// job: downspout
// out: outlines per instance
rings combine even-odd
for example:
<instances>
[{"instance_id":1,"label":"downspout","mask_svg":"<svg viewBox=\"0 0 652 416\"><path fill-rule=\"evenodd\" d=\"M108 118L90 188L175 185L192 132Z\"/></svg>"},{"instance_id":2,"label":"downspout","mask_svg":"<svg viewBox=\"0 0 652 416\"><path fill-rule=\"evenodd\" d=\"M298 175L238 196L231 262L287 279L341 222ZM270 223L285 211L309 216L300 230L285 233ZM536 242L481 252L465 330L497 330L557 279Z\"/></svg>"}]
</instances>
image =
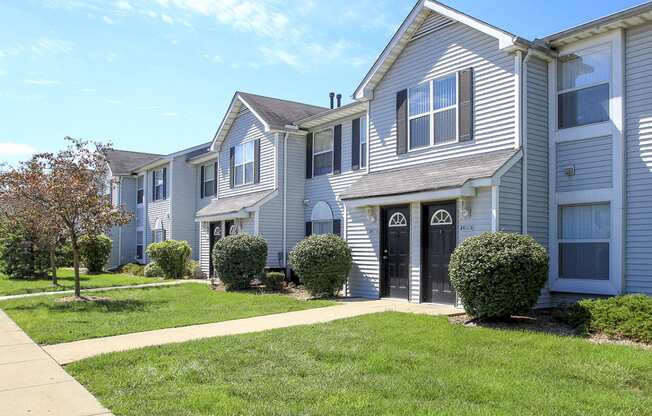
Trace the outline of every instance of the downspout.
<instances>
[{"instance_id":1,"label":"downspout","mask_svg":"<svg viewBox=\"0 0 652 416\"><path fill-rule=\"evenodd\" d=\"M527 67L532 55L529 49L523 61L522 72L523 70L522 85L523 96L522 103L522 150L523 154L522 161L522 234L528 234L528 178L528 153L528 98L528 72Z\"/></svg>"},{"instance_id":2,"label":"downspout","mask_svg":"<svg viewBox=\"0 0 652 416\"><path fill-rule=\"evenodd\" d=\"M284 136L283 161L283 222L282 220L283 228L283 267L287 268L287 179L287 145L289 134L289 132L285 132Z\"/></svg>"},{"instance_id":3,"label":"downspout","mask_svg":"<svg viewBox=\"0 0 652 416\"><path fill-rule=\"evenodd\" d=\"M118 241L118 257L116 267L119 267L121 263L122 259L121 253L122 249L122 235L124 226L119 226ZM123 179L122 175L119 177L118 188L118 206L119 208L122 204L123 180Z\"/></svg>"}]
</instances>

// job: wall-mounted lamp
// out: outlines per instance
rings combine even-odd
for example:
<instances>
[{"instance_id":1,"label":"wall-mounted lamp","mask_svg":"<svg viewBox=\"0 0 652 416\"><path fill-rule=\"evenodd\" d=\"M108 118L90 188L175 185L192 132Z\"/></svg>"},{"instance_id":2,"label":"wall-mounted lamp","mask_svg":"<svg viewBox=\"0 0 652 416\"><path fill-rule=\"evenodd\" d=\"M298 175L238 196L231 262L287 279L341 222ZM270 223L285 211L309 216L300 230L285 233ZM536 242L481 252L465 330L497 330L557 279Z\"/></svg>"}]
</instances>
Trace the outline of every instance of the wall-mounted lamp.
<instances>
[{"instance_id":1,"label":"wall-mounted lamp","mask_svg":"<svg viewBox=\"0 0 652 416\"><path fill-rule=\"evenodd\" d=\"M367 207L366 208L366 212L367 218L370 223L375 223L377 218L376 217L376 211L374 207L369 206Z\"/></svg>"},{"instance_id":2,"label":"wall-mounted lamp","mask_svg":"<svg viewBox=\"0 0 652 416\"><path fill-rule=\"evenodd\" d=\"M472 214L472 204L471 200L467 198L462 198L461 201L460 211L463 218L470 218Z\"/></svg>"},{"instance_id":3,"label":"wall-mounted lamp","mask_svg":"<svg viewBox=\"0 0 652 416\"><path fill-rule=\"evenodd\" d=\"M575 176L576 172L575 167L574 165L567 165L569 166L565 167L564 172L566 176Z\"/></svg>"}]
</instances>

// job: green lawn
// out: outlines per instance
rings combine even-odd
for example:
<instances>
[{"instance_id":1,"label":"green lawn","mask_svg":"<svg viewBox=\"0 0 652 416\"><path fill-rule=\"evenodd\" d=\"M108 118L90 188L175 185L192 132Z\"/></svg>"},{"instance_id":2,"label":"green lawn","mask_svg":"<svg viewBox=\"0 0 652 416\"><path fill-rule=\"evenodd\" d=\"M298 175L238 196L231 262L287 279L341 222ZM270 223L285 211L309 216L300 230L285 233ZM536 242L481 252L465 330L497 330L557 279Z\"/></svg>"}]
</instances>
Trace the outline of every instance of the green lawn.
<instances>
[{"instance_id":1,"label":"green lawn","mask_svg":"<svg viewBox=\"0 0 652 416\"><path fill-rule=\"evenodd\" d=\"M29 280L27 279L11 279L4 274L0 273L0 296L40 292L58 291L74 289L74 273L72 269L63 268L58 271L58 280L59 286L53 286L50 278ZM141 277L124 274L117 274L107 273L105 274L90 275L84 274L80 276L81 284L83 289L142 284L159 282L164 279L156 278Z\"/></svg>"},{"instance_id":2,"label":"green lawn","mask_svg":"<svg viewBox=\"0 0 652 416\"><path fill-rule=\"evenodd\" d=\"M522 332L512 332L450 325L445 318L395 313L383 313L324 324L204 340L104 355L74 363L66 369L117 415L456 415L652 415L652 352L621 346L592 344L585 340Z\"/></svg>"},{"instance_id":3,"label":"green lawn","mask_svg":"<svg viewBox=\"0 0 652 416\"><path fill-rule=\"evenodd\" d=\"M105 292L95 292L92 296L111 297L111 301L79 302L60 303L55 301L61 295L27 298L0 302L0 307L29 335L39 344L49 344L157 329L229 320L276 313L300 310L332 305L332 301L299 301L286 296L272 294L260 295L249 293L215 292L206 285L197 283L188 283L182 285L141 289L128 289Z\"/></svg>"}]
</instances>

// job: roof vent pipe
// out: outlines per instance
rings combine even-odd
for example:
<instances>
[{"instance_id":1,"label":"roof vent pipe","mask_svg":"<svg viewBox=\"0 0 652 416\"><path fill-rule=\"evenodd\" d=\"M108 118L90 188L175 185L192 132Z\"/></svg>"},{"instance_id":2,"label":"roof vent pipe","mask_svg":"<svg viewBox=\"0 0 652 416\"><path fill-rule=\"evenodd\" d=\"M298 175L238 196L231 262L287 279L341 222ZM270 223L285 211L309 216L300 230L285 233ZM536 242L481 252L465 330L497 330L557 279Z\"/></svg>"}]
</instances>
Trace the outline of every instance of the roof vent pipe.
<instances>
[{"instance_id":1,"label":"roof vent pipe","mask_svg":"<svg viewBox=\"0 0 652 416\"><path fill-rule=\"evenodd\" d=\"M334 100L335 94L334 92L330 92L329 94L330 102L330 109L333 109L334 107Z\"/></svg>"},{"instance_id":2,"label":"roof vent pipe","mask_svg":"<svg viewBox=\"0 0 652 416\"><path fill-rule=\"evenodd\" d=\"M337 103L337 108L341 107L341 102L342 94L338 94L336 95Z\"/></svg>"}]
</instances>

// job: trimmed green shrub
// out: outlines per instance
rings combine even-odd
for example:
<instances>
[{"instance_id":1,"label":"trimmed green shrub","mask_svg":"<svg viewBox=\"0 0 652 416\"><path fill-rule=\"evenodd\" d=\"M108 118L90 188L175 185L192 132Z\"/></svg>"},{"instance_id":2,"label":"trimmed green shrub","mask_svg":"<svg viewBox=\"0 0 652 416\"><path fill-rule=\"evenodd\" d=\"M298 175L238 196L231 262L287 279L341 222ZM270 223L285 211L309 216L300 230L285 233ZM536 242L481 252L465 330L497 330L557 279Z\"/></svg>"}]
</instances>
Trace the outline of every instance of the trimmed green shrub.
<instances>
[{"instance_id":1,"label":"trimmed green shrub","mask_svg":"<svg viewBox=\"0 0 652 416\"><path fill-rule=\"evenodd\" d=\"M289 261L291 266L301 279L305 288L315 296L330 296L340 290L346 281L352 265L351 250L343 239L338 236L330 234L331 235L313 235L299 242L289 254Z\"/></svg>"},{"instance_id":2,"label":"trimmed green shrub","mask_svg":"<svg viewBox=\"0 0 652 416\"><path fill-rule=\"evenodd\" d=\"M39 247L35 242L37 238L21 227L17 226L13 228L8 227L0 236L0 255L4 273L13 278L37 278L46 277L50 269L50 255L47 249Z\"/></svg>"},{"instance_id":3,"label":"trimmed green shrub","mask_svg":"<svg viewBox=\"0 0 652 416\"><path fill-rule=\"evenodd\" d=\"M625 339L652 344L652 297L640 294L619 296L603 299L583 300L567 309L565 321L577 327L586 334L600 333L612 339Z\"/></svg>"},{"instance_id":4,"label":"trimmed green shrub","mask_svg":"<svg viewBox=\"0 0 652 416\"><path fill-rule=\"evenodd\" d=\"M144 268L144 272L143 272L145 277L164 277L164 273L160 266L155 262L149 262Z\"/></svg>"},{"instance_id":5,"label":"trimmed green shrub","mask_svg":"<svg viewBox=\"0 0 652 416\"><path fill-rule=\"evenodd\" d=\"M109 237L103 234L95 236L83 236L79 239L80 253L82 262L90 273L97 273L102 272L111 255L112 241Z\"/></svg>"},{"instance_id":6,"label":"trimmed green shrub","mask_svg":"<svg viewBox=\"0 0 652 416\"><path fill-rule=\"evenodd\" d=\"M199 262L193 260L189 260L186 265L186 276L193 279L200 279L204 277L202 272L201 267Z\"/></svg>"},{"instance_id":7,"label":"trimmed green shrub","mask_svg":"<svg viewBox=\"0 0 652 416\"><path fill-rule=\"evenodd\" d=\"M505 318L514 315L526 313L534 306L547 279L548 271L548 256L546 250L530 236L505 232L491 233L487 232L467 239L458 246L450 258L449 269L450 279L468 314L476 318Z\"/></svg>"},{"instance_id":8,"label":"trimmed green shrub","mask_svg":"<svg viewBox=\"0 0 652 416\"><path fill-rule=\"evenodd\" d=\"M268 272L263 275L261 280L263 285L265 285L266 289L271 290L278 290L282 289L284 284L285 278L285 274L281 272Z\"/></svg>"},{"instance_id":9,"label":"trimmed green shrub","mask_svg":"<svg viewBox=\"0 0 652 416\"><path fill-rule=\"evenodd\" d=\"M252 279L258 277L262 272L265 266L267 258L267 245L265 241L262 237L243 234L238 234L225 237L214 244L213 252L213 264L217 277L225 284L226 288L232 290L245 289L249 287Z\"/></svg>"},{"instance_id":10,"label":"trimmed green shrub","mask_svg":"<svg viewBox=\"0 0 652 416\"><path fill-rule=\"evenodd\" d=\"M142 265L137 263L130 263L123 266L122 265L121 271L122 273L129 274L135 276L144 276L145 266Z\"/></svg>"},{"instance_id":11,"label":"trimmed green shrub","mask_svg":"<svg viewBox=\"0 0 652 416\"><path fill-rule=\"evenodd\" d=\"M167 240L162 242L150 244L147 249L147 254L151 260L157 263L163 273L162 276L166 278L183 278L187 269L187 264L190 259L191 253L191 247L187 241Z\"/></svg>"}]
</instances>

